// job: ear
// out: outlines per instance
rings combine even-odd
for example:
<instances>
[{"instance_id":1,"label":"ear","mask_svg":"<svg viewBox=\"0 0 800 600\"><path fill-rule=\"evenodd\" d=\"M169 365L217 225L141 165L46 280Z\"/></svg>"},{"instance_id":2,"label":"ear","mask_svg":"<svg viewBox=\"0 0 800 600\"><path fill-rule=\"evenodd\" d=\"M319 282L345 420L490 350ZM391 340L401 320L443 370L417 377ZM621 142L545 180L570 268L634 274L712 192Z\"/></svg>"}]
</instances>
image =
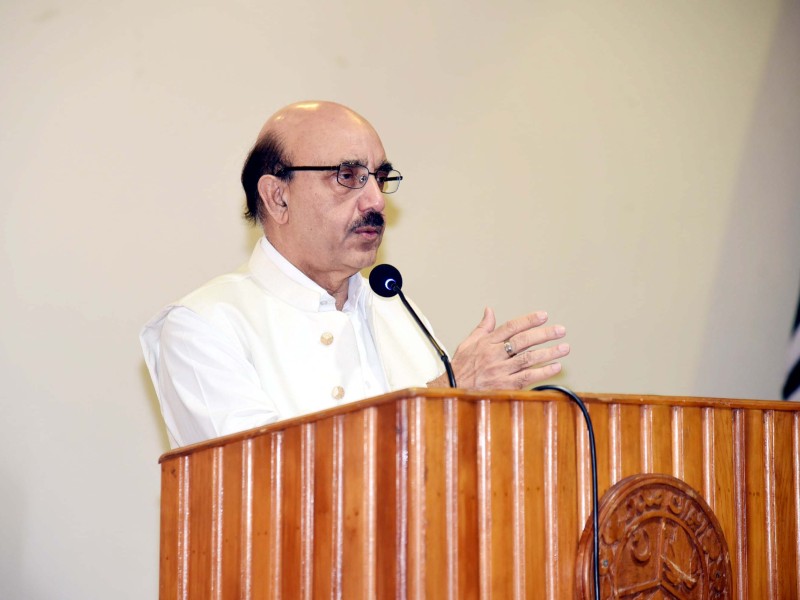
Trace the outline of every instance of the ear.
<instances>
[{"instance_id":1,"label":"ear","mask_svg":"<svg viewBox=\"0 0 800 600\"><path fill-rule=\"evenodd\" d=\"M278 224L284 224L288 219L288 187L286 183L277 177L272 175L264 175L259 179L257 187L262 205L266 213Z\"/></svg>"}]
</instances>

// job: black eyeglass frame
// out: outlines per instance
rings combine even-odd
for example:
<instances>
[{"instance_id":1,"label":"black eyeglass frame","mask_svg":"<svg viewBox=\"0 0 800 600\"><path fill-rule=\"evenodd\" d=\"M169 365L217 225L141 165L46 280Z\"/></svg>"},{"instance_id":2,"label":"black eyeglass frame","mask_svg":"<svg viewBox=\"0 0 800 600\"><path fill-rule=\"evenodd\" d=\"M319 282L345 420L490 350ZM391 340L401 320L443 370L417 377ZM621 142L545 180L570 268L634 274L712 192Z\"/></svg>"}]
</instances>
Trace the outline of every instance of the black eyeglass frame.
<instances>
[{"instance_id":1,"label":"black eyeglass frame","mask_svg":"<svg viewBox=\"0 0 800 600\"><path fill-rule=\"evenodd\" d=\"M332 166L290 166L281 168L280 173L296 171L337 171L337 182L344 187L351 189L361 189L367 184L369 174L374 176L381 189L382 193L390 194L396 192L399 187L399 183L403 180L403 176L395 169L389 169L386 173L391 176L378 178L378 174L382 171L370 172L366 166L357 164L347 163L341 163L340 165ZM360 168L365 170L367 174L367 178L359 185L348 185L342 178L342 168ZM383 191L383 184L386 182L397 182L397 187L391 191Z\"/></svg>"}]
</instances>

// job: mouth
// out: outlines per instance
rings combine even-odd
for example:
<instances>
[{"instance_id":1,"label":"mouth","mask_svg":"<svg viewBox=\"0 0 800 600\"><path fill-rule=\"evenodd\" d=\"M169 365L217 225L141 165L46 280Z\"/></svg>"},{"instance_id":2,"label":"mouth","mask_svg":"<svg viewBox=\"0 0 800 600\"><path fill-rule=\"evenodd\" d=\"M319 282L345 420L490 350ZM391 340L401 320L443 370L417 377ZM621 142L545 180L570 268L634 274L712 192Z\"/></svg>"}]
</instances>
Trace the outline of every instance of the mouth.
<instances>
[{"instance_id":1,"label":"mouth","mask_svg":"<svg viewBox=\"0 0 800 600\"><path fill-rule=\"evenodd\" d=\"M375 226L361 226L363 227L358 227L352 230L352 232L362 238L362 239L371 240L377 239L381 235L383 231L383 227Z\"/></svg>"}]
</instances>

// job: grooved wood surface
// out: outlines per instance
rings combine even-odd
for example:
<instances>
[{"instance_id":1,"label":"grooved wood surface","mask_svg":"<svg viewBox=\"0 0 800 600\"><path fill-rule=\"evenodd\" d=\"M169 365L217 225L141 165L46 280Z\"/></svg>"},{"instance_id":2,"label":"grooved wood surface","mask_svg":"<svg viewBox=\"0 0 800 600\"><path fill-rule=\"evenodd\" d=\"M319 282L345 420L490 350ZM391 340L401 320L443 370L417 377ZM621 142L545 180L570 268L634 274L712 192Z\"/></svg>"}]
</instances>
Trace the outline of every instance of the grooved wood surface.
<instances>
[{"instance_id":1,"label":"grooved wood surface","mask_svg":"<svg viewBox=\"0 0 800 600\"><path fill-rule=\"evenodd\" d=\"M588 439L579 409L557 392L525 393L409 389L173 451L162 456L160 599L297 598L442 598L573 598L577 544L591 511ZM647 396L582 394L593 420L597 444L600 494L623 478L643 472L674 475L699 492L716 515L730 550L735 598L800 598L800 406L789 403Z\"/></svg>"}]
</instances>

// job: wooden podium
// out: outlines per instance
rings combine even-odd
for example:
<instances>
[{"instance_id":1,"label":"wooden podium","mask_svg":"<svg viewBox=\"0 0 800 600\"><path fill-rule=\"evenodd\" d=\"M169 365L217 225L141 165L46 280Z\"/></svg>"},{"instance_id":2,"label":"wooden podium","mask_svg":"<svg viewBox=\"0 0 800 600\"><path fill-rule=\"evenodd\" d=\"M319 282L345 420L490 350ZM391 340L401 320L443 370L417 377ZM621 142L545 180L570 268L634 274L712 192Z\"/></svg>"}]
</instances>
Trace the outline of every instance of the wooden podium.
<instances>
[{"instance_id":1,"label":"wooden podium","mask_svg":"<svg viewBox=\"0 0 800 600\"><path fill-rule=\"evenodd\" d=\"M162 456L160 599L302 599L421 598L436 599L577 598L589 555L579 555L579 542L591 512L589 452L585 424L576 406L558 392L520 393L409 389L173 451ZM678 598L800 598L800 406L790 403L689 398L582 394L593 419L597 444L599 492L605 496L599 515L613 515L600 524L604 597L611 590L620 597L636 597L623 569L655 569L645 585L665 585ZM682 499L663 488L630 488L641 473L673 475L690 494ZM687 505L692 501L714 512L707 518ZM641 529L625 528L637 513ZM703 572L713 558L718 570ZM720 535L709 543L713 523Z\"/></svg>"}]
</instances>

